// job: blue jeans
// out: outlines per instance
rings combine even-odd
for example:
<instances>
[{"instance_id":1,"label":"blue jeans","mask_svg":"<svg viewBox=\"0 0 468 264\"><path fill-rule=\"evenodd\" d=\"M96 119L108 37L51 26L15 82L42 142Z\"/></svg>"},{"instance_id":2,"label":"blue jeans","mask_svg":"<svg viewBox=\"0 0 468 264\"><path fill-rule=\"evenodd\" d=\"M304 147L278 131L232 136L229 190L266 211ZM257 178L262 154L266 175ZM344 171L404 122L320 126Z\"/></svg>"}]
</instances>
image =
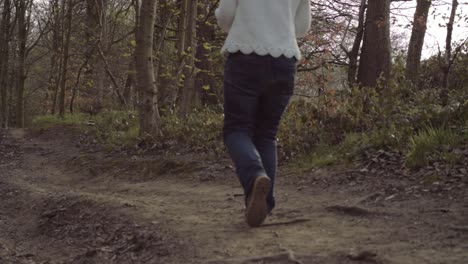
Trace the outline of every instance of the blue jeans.
<instances>
[{"instance_id":1,"label":"blue jeans","mask_svg":"<svg viewBox=\"0 0 468 264\"><path fill-rule=\"evenodd\" d=\"M296 70L296 59L284 57L275 58L269 55L263 56L252 54L246 55L239 52L229 55L225 66L224 81L224 112L225 116L223 132L225 144L233 161L241 184L247 197L256 177L260 175L267 175L271 180L271 188L267 200L270 212L275 205L274 192L277 164L277 145L276 136L281 117L284 112L293 93Z\"/></svg>"}]
</instances>

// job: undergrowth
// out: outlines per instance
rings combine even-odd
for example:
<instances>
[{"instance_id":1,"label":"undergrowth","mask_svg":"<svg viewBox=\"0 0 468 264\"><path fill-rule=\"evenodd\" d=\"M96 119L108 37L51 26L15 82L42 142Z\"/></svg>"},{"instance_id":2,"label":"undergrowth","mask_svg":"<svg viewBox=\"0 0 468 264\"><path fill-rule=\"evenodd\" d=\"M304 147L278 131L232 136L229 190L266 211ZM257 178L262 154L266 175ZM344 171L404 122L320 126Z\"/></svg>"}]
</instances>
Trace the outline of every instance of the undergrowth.
<instances>
[{"instance_id":1,"label":"undergrowth","mask_svg":"<svg viewBox=\"0 0 468 264\"><path fill-rule=\"evenodd\" d=\"M428 164L431 160L439 159L452 164L459 158L451 149L468 143L468 96L465 91L452 94L449 106L442 107L438 101L437 91L433 89L411 89L404 85L394 84L378 92L372 89L362 89L356 88L346 91L329 91L316 100L308 100L296 99L291 102L283 118L278 135L280 155L294 163L299 168L304 170L337 164L351 163L368 150L395 150L406 153L406 165L410 168L418 168ZM161 135L156 135L154 139L160 145L168 144L178 147L187 147L195 150L208 151L219 153L223 152L222 132L223 114L209 108L194 112L183 118L173 113L162 113ZM136 112L108 111L94 116L82 114L67 115L62 119L55 116L39 116L34 119L34 126L43 126L76 124L85 129L92 129L98 141L109 146L137 146L139 141L138 117Z\"/></svg>"}]
</instances>

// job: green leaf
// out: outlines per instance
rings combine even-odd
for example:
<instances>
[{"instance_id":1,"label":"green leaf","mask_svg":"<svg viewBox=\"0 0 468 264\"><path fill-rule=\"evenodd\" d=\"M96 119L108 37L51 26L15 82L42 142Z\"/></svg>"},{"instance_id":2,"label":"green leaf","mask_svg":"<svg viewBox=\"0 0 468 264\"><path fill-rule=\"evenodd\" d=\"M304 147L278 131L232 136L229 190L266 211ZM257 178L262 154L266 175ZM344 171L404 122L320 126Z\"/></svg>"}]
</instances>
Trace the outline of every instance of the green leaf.
<instances>
[{"instance_id":1,"label":"green leaf","mask_svg":"<svg viewBox=\"0 0 468 264\"><path fill-rule=\"evenodd\" d=\"M204 43L203 44L203 48L206 50L211 50L212 49L212 45L211 47L210 43L206 42Z\"/></svg>"}]
</instances>

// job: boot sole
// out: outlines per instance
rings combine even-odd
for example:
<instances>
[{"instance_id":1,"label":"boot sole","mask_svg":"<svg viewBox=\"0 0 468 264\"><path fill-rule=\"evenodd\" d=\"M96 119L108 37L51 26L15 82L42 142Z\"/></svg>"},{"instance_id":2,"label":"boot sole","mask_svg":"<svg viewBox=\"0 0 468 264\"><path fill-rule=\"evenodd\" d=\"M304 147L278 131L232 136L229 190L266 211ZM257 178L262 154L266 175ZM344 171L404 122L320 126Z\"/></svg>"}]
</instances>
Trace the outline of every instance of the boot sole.
<instances>
[{"instance_id":1,"label":"boot sole","mask_svg":"<svg viewBox=\"0 0 468 264\"><path fill-rule=\"evenodd\" d=\"M263 223L268 213L267 196L270 188L271 180L266 176L259 176L255 181L252 189L251 194L250 200L246 210L246 220L247 224L251 227L257 227Z\"/></svg>"}]
</instances>

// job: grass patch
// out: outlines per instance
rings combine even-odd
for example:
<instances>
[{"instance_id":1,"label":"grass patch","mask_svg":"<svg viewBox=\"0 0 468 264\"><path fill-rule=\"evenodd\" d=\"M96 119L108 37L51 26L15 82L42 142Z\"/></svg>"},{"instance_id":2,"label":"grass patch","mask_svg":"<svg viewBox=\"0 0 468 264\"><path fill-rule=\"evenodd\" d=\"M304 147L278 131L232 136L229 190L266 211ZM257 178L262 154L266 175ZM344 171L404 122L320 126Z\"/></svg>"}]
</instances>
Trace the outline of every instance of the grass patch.
<instances>
[{"instance_id":1,"label":"grass patch","mask_svg":"<svg viewBox=\"0 0 468 264\"><path fill-rule=\"evenodd\" d=\"M222 138L223 115L216 111L209 109L204 109L200 111L194 111L184 118L180 118L176 113L169 113L163 116L162 131L163 136L160 140L164 141L174 141L180 144L199 149L209 149L218 152L224 150Z\"/></svg>"},{"instance_id":2,"label":"grass patch","mask_svg":"<svg viewBox=\"0 0 468 264\"><path fill-rule=\"evenodd\" d=\"M325 167L339 164L352 162L357 157L363 153L369 147L370 141L370 136L363 133L350 133L345 135L345 137L343 141L337 145L323 144L317 146L309 153L299 157L297 163L294 165L301 171L309 171L315 168Z\"/></svg>"},{"instance_id":3,"label":"grass patch","mask_svg":"<svg viewBox=\"0 0 468 264\"><path fill-rule=\"evenodd\" d=\"M325 167L333 165L339 161L339 154L333 151L326 151L321 153L319 152L313 153L311 163L312 167Z\"/></svg>"},{"instance_id":4,"label":"grass patch","mask_svg":"<svg viewBox=\"0 0 468 264\"><path fill-rule=\"evenodd\" d=\"M139 120L136 112L120 111L106 111L93 116L79 113L73 114L68 114L63 118L53 115L48 115L36 117L33 122L34 126L43 128L48 127L64 125L80 125L82 129L91 131L99 143L103 144L107 148L111 149L118 146L134 146L139 140ZM161 125L162 136L155 135L156 143L171 142L175 142L182 145L199 149L209 149L217 151L223 150L223 146L221 134L222 133L223 115L218 112L209 109L205 109L201 111L195 111L186 117L181 118L174 113L166 113L162 116Z\"/></svg>"},{"instance_id":5,"label":"grass patch","mask_svg":"<svg viewBox=\"0 0 468 264\"><path fill-rule=\"evenodd\" d=\"M464 141L462 135L451 129L445 128L436 128L429 126L410 138L409 143L409 150L407 154L406 166L410 168L419 168L428 164L430 158L438 158L451 163L456 162L457 158L455 154L451 153L451 149Z\"/></svg>"},{"instance_id":6,"label":"grass patch","mask_svg":"<svg viewBox=\"0 0 468 264\"><path fill-rule=\"evenodd\" d=\"M292 167L302 173L310 171L315 168L325 167L333 165L337 163L339 154L335 150L335 149L327 145L323 145L316 148L311 152L302 156L300 156L292 163Z\"/></svg>"},{"instance_id":7,"label":"grass patch","mask_svg":"<svg viewBox=\"0 0 468 264\"><path fill-rule=\"evenodd\" d=\"M101 113L91 119L94 123L94 131L97 138L100 143L106 145L110 148L117 146L129 146L133 145L138 141L139 135L139 128L138 119L136 113L132 112L118 111L110 111Z\"/></svg>"},{"instance_id":8,"label":"grass patch","mask_svg":"<svg viewBox=\"0 0 468 264\"><path fill-rule=\"evenodd\" d=\"M33 126L41 128L45 128L54 126L59 125L82 125L87 119L88 121L88 115L81 113L78 113L74 114L67 114L62 118L57 115L50 115L38 116L33 119L32 124Z\"/></svg>"},{"instance_id":9,"label":"grass patch","mask_svg":"<svg viewBox=\"0 0 468 264\"><path fill-rule=\"evenodd\" d=\"M50 115L38 116L34 118L32 123L34 127L47 128L55 126L72 125L77 126L84 130L91 130L98 141L110 148L117 146L128 145L132 145L137 141L139 134L138 120L135 112L113 111L107 111L94 116L82 113L67 114L62 118L56 115Z\"/></svg>"},{"instance_id":10,"label":"grass patch","mask_svg":"<svg viewBox=\"0 0 468 264\"><path fill-rule=\"evenodd\" d=\"M338 149L342 156L343 160L350 161L354 160L354 158L360 155L369 147L371 138L367 134L363 133L349 133L345 135L344 140L338 145Z\"/></svg>"}]
</instances>

